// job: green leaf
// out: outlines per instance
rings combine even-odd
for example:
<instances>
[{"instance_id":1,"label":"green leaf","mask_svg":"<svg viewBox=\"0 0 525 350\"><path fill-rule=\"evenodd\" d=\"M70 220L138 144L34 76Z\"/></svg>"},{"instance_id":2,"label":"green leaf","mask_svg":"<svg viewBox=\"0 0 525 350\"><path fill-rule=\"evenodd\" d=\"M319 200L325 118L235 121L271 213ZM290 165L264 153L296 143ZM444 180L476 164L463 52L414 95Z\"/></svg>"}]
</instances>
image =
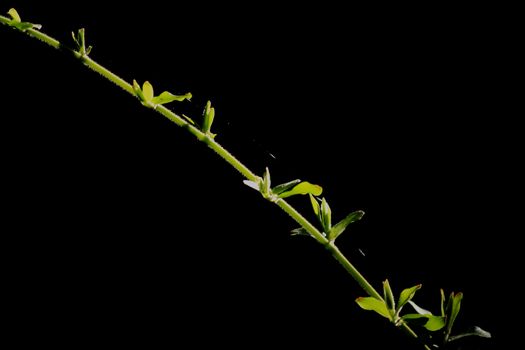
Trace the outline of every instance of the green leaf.
<instances>
[{"instance_id":1,"label":"green leaf","mask_svg":"<svg viewBox=\"0 0 525 350\"><path fill-rule=\"evenodd\" d=\"M77 45L77 49L79 53L83 56L87 55L91 52L92 46L89 46L86 50L85 39L85 30L84 28L80 28L77 32L77 34L76 35L73 31L72 34L73 39Z\"/></svg>"},{"instance_id":2,"label":"green leaf","mask_svg":"<svg viewBox=\"0 0 525 350\"><path fill-rule=\"evenodd\" d=\"M420 307L412 301L410 299L408 302L414 309L418 314L423 315L432 315L432 313L431 312Z\"/></svg>"},{"instance_id":3,"label":"green leaf","mask_svg":"<svg viewBox=\"0 0 525 350\"><path fill-rule=\"evenodd\" d=\"M320 208L319 204L316 198L311 194L309 194L310 199L313 209L314 212L316 216L319 216Z\"/></svg>"},{"instance_id":4,"label":"green leaf","mask_svg":"<svg viewBox=\"0 0 525 350\"><path fill-rule=\"evenodd\" d=\"M203 115L204 115L204 118L202 130L205 133L209 133L214 120L215 113L215 109L211 106L211 101L207 101L207 103L205 107Z\"/></svg>"},{"instance_id":5,"label":"green leaf","mask_svg":"<svg viewBox=\"0 0 525 350\"><path fill-rule=\"evenodd\" d=\"M404 289L400 294L398 301L397 309L396 312L399 312L405 304L413 298L417 290L418 290L423 286L420 284L410 288Z\"/></svg>"},{"instance_id":6,"label":"green leaf","mask_svg":"<svg viewBox=\"0 0 525 350\"><path fill-rule=\"evenodd\" d=\"M309 183L310 182L305 181L298 184L290 190L285 192L284 191L279 194L280 199L281 198L286 198L295 195L303 195L308 194L317 196L321 194L323 190L321 186ZM296 181L298 180L293 180Z\"/></svg>"},{"instance_id":7,"label":"green leaf","mask_svg":"<svg viewBox=\"0 0 525 350\"><path fill-rule=\"evenodd\" d=\"M384 282L383 280L383 285L384 299L389 310L394 311L395 309L395 305L394 296L389 283L388 279L387 278Z\"/></svg>"},{"instance_id":8,"label":"green leaf","mask_svg":"<svg viewBox=\"0 0 525 350\"><path fill-rule=\"evenodd\" d=\"M357 304L363 309L366 310L374 311L384 317L391 320L391 316L384 302L380 300L373 297L360 297L356 299Z\"/></svg>"},{"instance_id":9,"label":"green leaf","mask_svg":"<svg viewBox=\"0 0 525 350\"><path fill-rule=\"evenodd\" d=\"M146 102L145 97L142 91L142 90L136 80L133 80L133 89L136 95L139 99L142 102Z\"/></svg>"},{"instance_id":10,"label":"green leaf","mask_svg":"<svg viewBox=\"0 0 525 350\"><path fill-rule=\"evenodd\" d=\"M345 231L348 225L361 219L364 215L364 211L359 210L351 213L348 215L342 220L334 226L330 232L330 240L334 240L341 234Z\"/></svg>"},{"instance_id":11,"label":"green leaf","mask_svg":"<svg viewBox=\"0 0 525 350\"><path fill-rule=\"evenodd\" d=\"M78 48L80 45L77 38L75 33L72 31L71 34L74 41L77 45Z\"/></svg>"},{"instance_id":12,"label":"green leaf","mask_svg":"<svg viewBox=\"0 0 525 350\"><path fill-rule=\"evenodd\" d=\"M16 9L12 8L8 11L8 13L11 17L14 22L16 22L20 23L21 21L21 19Z\"/></svg>"},{"instance_id":13,"label":"green leaf","mask_svg":"<svg viewBox=\"0 0 525 350\"><path fill-rule=\"evenodd\" d=\"M445 325L445 318L440 316L436 316L429 314L408 314L401 316L404 321L424 318L428 320L423 325L427 330L432 331L436 331L442 329Z\"/></svg>"},{"instance_id":14,"label":"green leaf","mask_svg":"<svg viewBox=\"0 0 525 350\"><path fill-rule=\"evenodd\" d=\"M447 320L443 317L439 316L430 316L429 314L427 323L424 326L427 330L432 331L437 331L445 327L446 321Z\"/></svg>"},{"instance_id":15,"label":"green leaf","mask_svg":"<svg viewBox=\"0 0 525 350\"><path fill-rule=\"evenodd\" d=\"M463 333L453 336L450 337L448 341L451 342L467 336L476 336L484 338L491 338L491 333L488 332L484 330L479 327L476 326L467 332Z\"/></svg>"},{"instance_id":16,"label":"green leaf","mask_svg":"<svg viewBox=\"0 0 525 350\"><path fill-rule=\"evenodd\" d=\"M325 198L322 199L321 208L321 214L323 230L328 234L331 230L331 210Z\"/></svg>"},{"instance_id":17,"label":"green leaf","mask_svg":"<svg viewBox=\"0 0 525 350\"><path fill-rule=\"evenodd\" d=\"M152 98L151 102L156 105L161 105L169 103L175 101L179 101L190 100L193 94L189 93L188 93L184 95L174 95L167 91L165 91L159 95Z\"/></svg>"},{"instance_id":18,"label":"green leaf","mask_svg":"<svg viewBox=\"0 0 525 350\"><path fill-rule=\"evenodd\" d=\"M154 91L152 86L150 82L149 84L149 81L145 81L142 88L142 92L145 100L144 102L152 102L153 96L154 98Z\"/></svg>"},{"instance_id":19,"label":"green leaf","mask_svg":"<svg viewBox=\"0 0 525 350\"><path fill-rule=\"evenodd\" d=\"M31 23L27 22L16 22L11 24L13 25L13 26L22 31L33 28L35 26Z\"/></svg>"},{"instance_id":20,"label":"green leaf","mask_svg":"<svg viewBox=\"0 0 525 350\"><path fill-rule=\"evenodd\" d=\"M12 19L8 24L22 31L26 31L28 29L33 29L31 28L40 29L43 27L39 24L35 24L28 22L22 22L20 17L16 9L12 8L8 11L8 13Z\"/></svg>"},{"instance_id":21,"label":"green leaf","mask_svg":"<svg viewBox=\"0 0 525 350\"><path fill-rule=\"evenodd\" d=\"M276 195L278 195L291 189L296 185L300 183L301 181L300 179L296 179L276 186L272 189L272 192Z\"/></svg>"},{"instance_id":22,"label":"green leaf","mask_svg":"<svg viewBox=\"0 0 525 350\"><path fill-rule=\"evenodd\" d=\"M451 331L456 318L460 310L461 302L461 301L463 297L463 293L456 293L456 294L452 292L449 301L450 309L446 311L448 311L447 324L447 334L450 334Z\"/></svg>"},{"instance_id":23,"label":"green leaf","mask_svg":"<svg viewBox=\"0 0 525 350\"><path fill-rule=\"evenodd\" d=\"M406 314L401 317L404 320L418 319L423 318L427 318L429 315L420 314L416 313L417 314L410 313L412 314Z\"/></svg>"},{"instance_id":24,"label":"green leaf","mask_svg":"<svg viewBox=\"0 0 525 350\"><path fill-rule=\"evenodd\" d=\"M441 299L441 316L445 317L445 294L443 289L440 289Z\"/></svg>"},{"instance_id":25,"label":"green leaf","mask_svg":"<svg viewBox=\"0 0 525 350\"><path fill-rule=\"evenodd\" d=\"M194 121L189 117L184 114L182 114L182 117L186 119L190 124L195 125L196 125Z\"/></svg>"}]
</instances>

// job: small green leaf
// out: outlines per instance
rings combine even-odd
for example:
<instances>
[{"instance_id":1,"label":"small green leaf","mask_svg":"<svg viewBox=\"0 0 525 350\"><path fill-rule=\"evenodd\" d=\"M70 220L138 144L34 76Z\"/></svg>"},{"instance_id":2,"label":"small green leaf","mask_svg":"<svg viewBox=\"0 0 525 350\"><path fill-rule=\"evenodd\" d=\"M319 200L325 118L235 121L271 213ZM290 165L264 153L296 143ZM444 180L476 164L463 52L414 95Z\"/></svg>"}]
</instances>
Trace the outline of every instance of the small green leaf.
<instances>
[{"instance_id":1,"label":"small green leaf","mask_svg":"<svg viewBox=\"0 0 525 350\"><path fill-rule=\"evenodd\" d=\"M28 29L40 29L43 27L39 24L35 24L28 22L22 22L20 17L16 9L12 8L8 11L8 13L12 19L8 24L22 31L26 31Z\"/></svg>"},{"instance_id":2,"label":"small green leaf","mask_svg":"<svg viewBox=\"0 0 525 350\"><path fill-rule=\"evenodd\" d=\"M139 85L136 80L133 80L133 89L136 95L142 103L146 101L143 93Z\"/></svg>"},{"instance_id":3,"label":"small green leaf","mask_svg":"<svg viewBox=\"0 0 525 350\"><path fill-rule=\"evenodd\" d=\"M78 34L76 38L74 37L76 44L77 42L77 46L79 53L83 56L88 56L92 49L92 46L89 46L86 50L85 30L83 27L78 30Z\"/></svg>"},{"instance_id":4,"label":"small green leaf","mask_svg":"<svg viewBox=\"0 0 525 350\"><path fill-rule=\"evenodd\" d=\"M408 302L414 309L418 314L423 315L432 315L432 313L431 312L420 307L412 301L410 299Z\"/></svg>"},{"instance_id":5,"label":"small green leaf","mask_svg":"<svg viewBox=\"0 0 525 350\"><path fill-rule=\"evenodd\" d=\"M454 294L453 292L452 292L447 300L445 308L445 315L449 317L450 316L450 312L452 307L452 302Z\"/></svg>"},{"instance_id":6,"label":"small green leaf","mask_svg":"<svg viewBox=\"0 0 525 350\"><path fill-rule=\"evenodd\" d=\"M323 230L328 234L331 230L331 210L325 198L322 199L321 208L321 216L322 220L321 221L323 228Z\"/></svg>"},{"instance_id":7,"label":"small green leaf","mask_svg":"<svg viewBox=\"0 0 525 350\"><path fill-rule=\"evenodd\" d=\"M448 341L451 342L467 336L476 336L484 338L491 338L491 333L488 332L484 330L479 327L476 326L467 332L463 333L450 337Z\"/></svg>"},{"instance_id":8,"label":"small green leaf","mask_svg":"<svg viewBox=\"0 0 525 350\"><path fill-rule=\"evenodd\" d=\"M189 93L188 93L184 95L174 95L167 91L165 91L159 95L152 98L151 102L156 105L161 105L169 103L175 101L179 101L190 100L193 94Z\"/></svg>"},{"instance_id":9,"label":"small green leaf","mask_svg":"<svg viewBox=\"0 0 525 350\"><path fill-rule=\"evenodd\" d=\"M205 107L203 115L204 115L204 119L203 123L202 130L205 133L210 133L211 127L213 123L215 114L215 110L211 105L211 101L207 101L207 103Z\"/></svg>"},{"instance_id":10,"label":"small green leaf","mask_svg":"<svg viewBox=\"0 0 525 350\"><path fill-rule=\"evenodd\" d=\"M428 315L424 315L416 313L409 313L411 314L406 314L401 317L404 320L410 320L415 319L426 318L427 316Z\"/></svg>"},{"instance_id":11,"label":"small green leaf","mask_svg":"<svg viewBox=\"0 0 525 350\"><path fill-rule=\"evenodd\" d=\"M12 25L18 29L22 31L24 31L28 29L31 29L35 27L36 26L31 23L27 22L21 22L17 23L13 23Z\"/></svg>"},{"instance_id":12,"label":"small green leaf","mask_svg":"<svg viewBox=\"0 0 525 350\"><path fill-rule=\"evenodd\" d=\"M444 317L445 317L445 294L443 289L440 289L441 299L441 316Z\"/></svg>"},{"instance_id":13,"label":"small green leaf","mask_svg":"<svg viewBox=\"0 0 525 350\"><path fill-rule=\"evenodd\" d=\"M74 41L77 45L78 48L80 45L77 38L75 33L72 31L71 34Z\"/></svg>"},{"instance_id":14,"label":"small green leaf","mask_svg":"<svg viewBox=\"0 0 525 350\"><path fill-rule=\"evenodd\" d=\"M417 319L426 318L427 320L423 326L428 330L431 331L436 331L442 329L445 325L445 318L440 316L436 316L429 314L407 314L401 317L404 321Z\"/></svg>"},{"instance_id":15,"label":"small green leaf","mask_svg":"<svg viewBox=\"0 0 525 350\"><path fill-rule=\"evenodd\" d=\"M289 190L302 181L300 179L296 179L276 186L272 189L272 192L276 195L278 195Z\"/></svg>"},{"instance_id":16,"label":"small green leaf","mask_svg":"<svg viewBox=\"0 0 525 350\"><path fill-rule=\"evenodd\" d=\"M243 183L249 187L259 192L260 190L259 183L249 180L243 180Z\"/></svg>"},{"instance_id":17,"label":"small green leaf","mask_svg":"<svg viewBox=\"0 0 525 350\"><path fill-rule=\"evenodd\" d=\"M426 318L431 315L420 314L416 313L417 314L410 313L412 314L406 314L402 316L402 319L405 320L418 319L422 318Z\"/></svg>"},{"instance_id":18,"label":"small green leaf","mask_svg":"<svg viewBox=\"0 0 525 350\"><path fill-rule=\"evenodd\" d=\"M310 182L305 181L298 184L290 190L285 192L280 193L279 196L281 198L286 198L295 195L303 195L308 194L317 196L321 194L323 190L321 186L309 183Z\"/></svg>"},{"instance_id":19,"label":"small green leaf","mask_svg":"<svg viewBox=\"0 0 525 350\"><path fill-rule=\"evenodd\" d=\"M389 283L388 279L387 278L384 282L383 280L383 285L384 299L389 310L394 311L395 309L395 305L394 296Z\"/></svg>"},{"instance_id":20,"label":"small green leaf","mask_svg":"<svg viewBox=\"0 0 525 350\"><path fill-rule=\"evenodd\" d=\"M447 325L447 334L450 334L451 331L456 318L459 313L461 304L461 301L463 297L463 293L456 293L456 294L452 292L450 296L449 302L451 301L450 305L450 309L448 310Z\"/></svg>"},{"instance_id":21,"label":"small green leaf","mask_svg":"<svg viewBox=\"0 0 525 350\"><path fill-rule=\"evenodd\" d=\"M404 289L400 294L398 301L397 310L395 311L399 312L405 304L413 298L417 290L418 290L423 286L420 284L410 288Z\"/></svg>"},{"instance_id":22,"label":"small green leaf","mask_svg":"<svg viewBox=\"0 0 525 350\"><path fill-rule=\"evenodd\" d=\"M8 13L11 17L14 22L16 22L20 23L21 21L21 19L16 9L15 8L11 8L8 12Z\"/></svg>"},{"instance_id":23,"label":"small green leaf","mask_svg":"<svg viewBox=\"0 0 525 350\"><path fill-rule=\"evenodd\" d=\"M440 316L435 316L431 315L433 316L428 316L428 320L424 326L427 330L432 331L437 331L445 327L445 322L446 324L445 318Z\"/></svg>"},{"instance_id":24,"label":"small green leaf","mask_svg":"<svg viewBox=\"0 0 525 350\"><path fill-rule=\"evenodd\" d=\"M142 92L145 100L144 102L152 102L153 96L154 98L154 91L152 86L150 82L149 84L149 81L145 81L142 88Z\"/></svg>"},{"instance_id":25,"label":"small green leaf","mask_svg":"<svg viewBox=\"0 0 525 350\"><path fill-rule=\"evenodd\" d=\"M182 118L183 116L190 124L195 125L196 125L194 121L189 117L184 114L182 114Z\"/></svg>"},{"instance_id":26,"label":"small green leaf","mask_svg":"<svg viewBox=\"0 0 525 350\"><path fill-rule=\"evenodd\" d=\"M80 28L77 33L76 36L74 32L72 32L72 36L77 46L77 49L79 53L83 56L87 55L91 52L92 46L89 46L86 50L85 39L85 30L84 28Z\"/></svg>"},{"instance_id":27,"label":"small green leaf","mask_svg":"<svg viewBox=\"0 0 525 350\"><path fill-rule=\"evenodd\" d=\"M343 233L350 224L359 220L364 216L365 212L360 210L351 213L348 215L342 220L334 226L330 232L330 240L335 240L339 235Z\"/></svg>"},{"instance_id":28,"label":"small green leaf","mask_svg":"<svg viewBox=\"0 0 525 350\"><path fill-rule=\"evenodd\" d=\"M391 318L390 312L389 312L387 307L384 302L380 300L373 297L360 297L356 299L357 304L363 309L366 310L376 311L375 312L388 319L392 319Z\"/></svg>"},{"instance_id":29,"label":"small green leaf","mask_svg":"<svg viewBox=\"0 0 525 350\"><path fill-rule=\"evenodd\" d=\"M133 83L133 89L136 93L137 92L141 90L139 85L137 81L134 78Z\"/></svg>"},{"instance_id":30,"label":"small green leaf","mask_svg":"<svg viewBox=\"0 0 525 350\"><path fill-rule=\"evenodd\" d=\"M314 212L316 216L319 216L320 208L319 204L316 198L311 194L309 194L310 199L313 209Z\"/></svg>"}]
</instances>

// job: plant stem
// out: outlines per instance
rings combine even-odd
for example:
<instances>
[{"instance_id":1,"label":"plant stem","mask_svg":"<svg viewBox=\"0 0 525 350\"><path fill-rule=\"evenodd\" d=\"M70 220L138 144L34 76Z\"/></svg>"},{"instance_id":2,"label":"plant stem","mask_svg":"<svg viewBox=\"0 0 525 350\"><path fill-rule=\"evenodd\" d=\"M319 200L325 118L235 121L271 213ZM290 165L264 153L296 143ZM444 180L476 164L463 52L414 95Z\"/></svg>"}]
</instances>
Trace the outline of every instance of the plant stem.
<instances>
[{"instance_id":1,"label":"plant stem","mask_svg":"<svg viewBox=\"0 0 525 350\"><path fill-rule=\"evenodd\" d=\"M256 181L258 177L249 169L229 152L213 139L211 137L207 137L203 142L204 142L213 150L227 162L231 165L237 170L247 179L251 181Z\"/></svg>"},{"instance_id":2,"label":"plant stem","mask_svg":"<svg viewBox=\"0 0 525 350\"><path fill-rule=\"evenodd\" d=\"M61 49L61 45L59 41L51 37L44 33L34 29L26 29L25 33L51 46L56 49ZM4 24L9 25L10 21L10 19L6 17L0 15L0 23Z\"/></svg>"},{"instance_id":3,"label":"plant stem","mask_svg":"<svg viewBox=\"0 0 525 350\"><path fill-rule=\"evenodd\" d=\"M314 238L328 250L332 255L344 268L368 295L383 301L383 298L350 262L332 241L331 242L293 207L283 199L274 202L294 220L306 230ZM230 153L211 137L186 121L186 120L165 107L160 105L155 108L155 110L179 126L185 128L199 140L205 143L228 163L250 181L255 181L259 178L241 162ZM56 49L65 51L73 55L89 68L98 73L130 94L136 97L132 85L93 60L89 57L71 48L64 45L55 39L35 29L27 29L25 33L47 44ZM411 337L418 338L417 334L405 324L401 326ZM0 23L9 25L11 21L9 18L0 15ZM425 349L431 350L426 344Z\"/></svg>"},{"instance_id":4,"label":"plant stem","mask_svg":"<svg viewBox=\"0 0 525 350\"><path fill-rule=\"evenodd\" d=\"M332 253L333 256L345 269L357 282L365 292L369 295L376 298L376 299L383 300L382 296L380 295L350 262L343 254L333 242L332 242L324 246Z\"/></svg>"},{"instance_id":5,"label":"plant stem","mask_svg":"<svg viewBox=\"0 0 525 350\"><path fill-rule=\"evenodd\" d=\"M309 234L321 244L326 245L329 243L328 239L318 230L306 219L294 208L284 200L280 199L275 203L293 219L305 229L307 230Z\"/></svg>"}]
</instances>

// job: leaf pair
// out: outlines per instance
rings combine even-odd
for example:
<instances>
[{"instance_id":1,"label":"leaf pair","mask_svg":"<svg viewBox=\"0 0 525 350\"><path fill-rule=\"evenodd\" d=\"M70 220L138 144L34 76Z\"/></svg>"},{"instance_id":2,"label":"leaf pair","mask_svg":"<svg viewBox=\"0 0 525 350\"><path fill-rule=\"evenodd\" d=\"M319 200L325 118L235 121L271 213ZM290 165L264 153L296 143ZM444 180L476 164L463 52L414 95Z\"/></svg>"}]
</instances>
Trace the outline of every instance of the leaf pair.
<instances>
[{"instance_id":1,"label":"leaf pair","mask_svg":"<svg viewBox=\"0 0 525 350\"><path fill-rule=\"evenodd\" d=\"M281 199L296 195L303 195L307 194L320 195L323 190L321 186L309 183L309 182L298 179L281 184L271 188L271 181L269 169L267 167L262 179L260 178L256 181L244 180L243 183L261 193L263 197L273 202L276 202Z\"/></svg>"},{"instance_id":2,"label":"leaf pair","mask_svg":"<svg viewBox=\"0 0 525 350\"><path fill-rule=\"evenodd\" d=\"M459 313L463 297L463 293L457 293L451 292L445 307L445 294L442 288L441 291L441 313L444 318L445 316L447 320L446 329L446 335L445 337L447 341L450 336L453 325Z\"/></svg>"},{"instance_id":3,"label":"leaf pair","mask_svg":"<svg viewBox=\"0 0 525 350\"><path fill-rule=\"evenodd\" d=\"M9 23L9 25L21 31L25 31L29 29L40 29L43 27L39 24L35 24L28 22L22 22L20 17L16 9L12 8L8 11L8 13L12 19Z\"/></svg>"},{"instance_id":4,"label":"leaf pair","mask_svg":"<svg viewBox=\"0 0 525 350\"><path fill-rule=\"evenodd\" d=\"M85 34L85 30L86 29L82 28L78 30L77 35L73 32L71 32L73 39L77 46L78 51L82 57L89 55L92 49L92 46L89 46L86 50Z\"/></svg>"},{"instance_id":5,"label":"leaf pair","mask_svg":"<svg viewBox=\"0 0 525 350\"><path fill-rule=\"evenodd\" d=\"M201 130L206 134L213 138L217 135L212 133L211 132L211 127L213 123L215 115L215 108L211 106L211 101L208 101L203 112L203 124Z\"/></svg>"},{"instance_id":6,"label":"leaf pair","mask_svg":"<svg viewBox=\"0 0 525 350\"><path fill-rule=\"evenodd\" d=\"M136 80L133 80L133 89L136 95L144 106L149 107L155 109L159 105L166 104L175 101L179 101L190 100L192 96L190 92L184 95L174 95L167 91L162 92L159 96L154 96L153 86L147 81L143 82L142 90Z\"/></svg>"},{"instance_id":7,"label":"leaf pair","mask_svg":"<svg viewBox=\"0 0 525 350\"><path fill-rule=\"evenodd\" d=\"M202 126L200 126L201 131L210 137L213 138L217 135L213 133L211 133L211 127L213 123L215 115L215 108L211 106L211 101L208 101L204 109L203 114L203 122ZM187 116L183 114L182 115L186 120L188 122L192 125L198 127L199 127L195 122L194 120Z\"/></svg>"},{"instance_id":8,"label":"leaf pair","mask_svg":"<svg viewBox=\"0 0 525 350\"><path fill-rule=\"evenodd\" d=\"M423 325L428 331L436 331L444 329L444 335L443 342L446 343L468 336L477 336L486 338L490 338L491 334L478 327L474 327L470 331L453 336L451 336L452 329L461 307L461 302L463 297L463 293L456 293L452 292L449 297L447 302L444 291L441 289L441 316L433 316L431 312L420 307L410 300L410 303L417 313L404 315L402 318L408 321L423 318L427 318L428 321Z\"/></svg>"},{"instance_id":9,"label":"leaf pair","mask_svg":"<svg viewBox=\"0 0 525 350\"><path fill-rule=\"evenodd\" d=\"M396 304L393 293L388 280L388 279L383 282L383 289L384 299L382 300L372 297L360 297L355 300L362 309L374 311L392 322L398 326L402 323L402 319L400 316L400 312L405 305L411 301L417 291L421 288L421 284L408 288L404 289L400 294Z\"/></svg>"},{"instance_id":10,"label":"leaf pair","mask_svg":"<svg viewBox=\"0 0 525 350\"><path fill-rule=\"evenodd\" d=\"M336 240L346 229L351 223L358 221L364 216L364 211L355 211L349 214L342 220L332 227L331 218L331 210L329 205L325 198L322 198L321 203L311 194L310 195L310 199L314 212L318 219L321 224L323 232L328 238L332 242Z\"/></svg>"},{"instance_id":11,"label":"leaf pair","mask_svg":"<svg viewBox=\"0 0 525 350\"><path fill-rule=\"evenodd\" d=\"M470 336L476 336L484 338L491 338L491 334L488 332L476 326L472 328L468 331L451 337L452 328L460 310L461 304L463 297L463 293L457 293L451 292L445 307L445 293L441 288L441 313L444 318L445 316L447 320L445 336L445 342L451 342L456 340L462 338Z\"/></svg>"},{"instance_id":12,"label":"leaf pair","mask_svg":"<svg viewBox=\"0 0 525 350\"><path fill-rule=\"evenodd\" d=\"M408 314L403 316L403 320L411 320L423 318L427 318L428 321L423 326L430 331L436 331L445 328L445 342L450 334L452 327L459 312L463 293L451 293L447 304L445 308L445 295L443 290L441 288L441 315L439 316L434 315L429 311L422 308L413 302L409 302L417 313L415 314Z\"/></svg>"},{"instance_id":13,"label":"leaf pair","mask_svg":"<svg viewBox=\"0 0 525 350\"><path fill-rule=\"evenodd\" d=\"M417 320L422 319L426 319L423 327L432 332L437 331L445 327L446 323L446 317L442 316L433 315L431 312L420 307L412 301L409 301L411 305L417 313L413 315L413 313L402 316L402 319L405 321Z\"/></svg>"}]
</instances>

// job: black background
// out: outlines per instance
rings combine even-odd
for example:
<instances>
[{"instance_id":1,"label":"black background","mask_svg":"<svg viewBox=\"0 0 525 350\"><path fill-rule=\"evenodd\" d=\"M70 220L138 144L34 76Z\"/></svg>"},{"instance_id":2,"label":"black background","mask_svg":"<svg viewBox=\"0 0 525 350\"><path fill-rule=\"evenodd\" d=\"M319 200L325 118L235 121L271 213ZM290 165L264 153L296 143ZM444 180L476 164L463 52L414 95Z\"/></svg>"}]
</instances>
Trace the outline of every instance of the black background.
<instances>
[{"instance_id":1,"label":"black background","mask_svg":"<svg viewBox=\"0 0 525 350\"><path fill-rule=\"evenodd\" d=\"M516 255L508 238L521 231L511 223L516 220L518 145L519 130L513 122L511 76L512 44L501 14L486 8L356 8L315 4L286 8L279 4L235 5L174 4L173 10L158 0L137 6L93 1L88 5L2 1L2 13L15 6L24 20L43 24L43 31L70 45L70 31L85 26L88 43L94 46L91 57L127 80L151 81L158 92L193 93L193 101L168 105L197 119L209 98L216 109L215 138L259 175L269 165L275 184L299 177L323 185L336 221L352 210L363 209L367 215L338 240L339 246L376 287L387 277L396 291L423 282L415 301L438 313L440 288L466 293L456 331L475 324L494 333L494 341L476 342L471 348L490 349L502 337L501 297L510 292ZM419 348L377 316L357 309L353 299L364 294L328 254L310 238L289 236L296 225L284 214L242 184L239 174L187 134L67 55L3 26L0 30L2 176L4 199L3 289L10 292L6 301L19 311L12 324L18 329L42 329L20 338L44 343L137 345L148 348L186 343L238 346L302 346L318 342L327 348L340 344L355 348ZM289 199L313 221L307 197Z\"/></svg>"}]
</instances>

